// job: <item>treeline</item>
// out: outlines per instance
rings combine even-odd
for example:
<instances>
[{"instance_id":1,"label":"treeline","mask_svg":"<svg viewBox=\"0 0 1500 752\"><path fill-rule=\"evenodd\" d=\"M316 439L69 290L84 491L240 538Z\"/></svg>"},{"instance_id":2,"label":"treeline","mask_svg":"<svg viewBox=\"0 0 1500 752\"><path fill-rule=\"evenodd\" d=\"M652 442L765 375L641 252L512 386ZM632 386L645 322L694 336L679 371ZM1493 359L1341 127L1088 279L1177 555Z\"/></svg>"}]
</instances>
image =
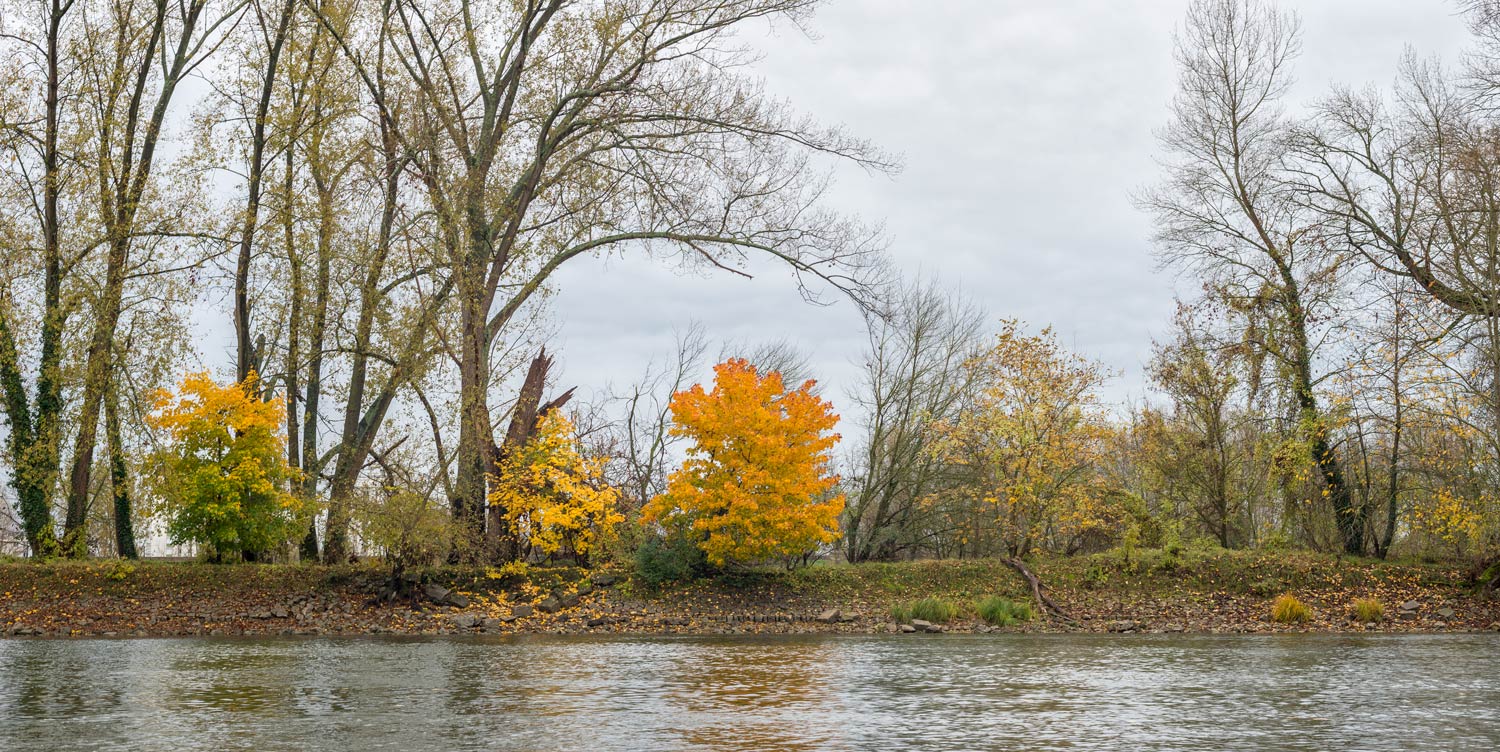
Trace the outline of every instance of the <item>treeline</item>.
<instances>
[{"instance_id":1,"label":"treeline","mask_svg":"<svg viewBox=\"0 0 1500 752\"><path fill-rule=\"evenodd\" d=\"M884 261L878 233L821 206L829 158L889 171L893 161L864 142L814 122L767 95L746 68L754 54L736 35L761 23L801 24L813 0L521 0L517 2L309 0L5 0L0 21L0 383L5 421L4 471L15 494L5 511L28 552L39 555L134 554L135 515L173 491L141 468L186 441L152 420L183 371L194 370L194 331L233 329L233 380L281 408L282 451L294 493L322 511L300 536L304 558L342 561L355 553L354 515L365 498L399 492L447 508L476 548L469 555L514 556L487 481L537 426L515 417L537 409L544 378L515 389L548 329L543 304L560 265L622 252L689 267L741 272L755 255L788 265L809 295L844 294L873 309Z\"/></svg>"},{"instance_id":2,"label":"treeline","mask_svg":"<svg viewBox=\"0 0 1500 752\"><path fill-rule=\"evenodd\" d=\"M0 221L0 374L15 525L33 555L132 555L142 513L216 557L343 560L376 552L403 566L446 559L497 564L553 558L629 561L656 580L732 564L1071 553L1121 546L1303 547L1359 555L1494 556L1500 517L1500 129L1500 5L1470 3L1474 48L1456 68L1409 54L1393 89L1338 89L1305 108L1284 101L1300 41L1295 17L1259 0L1196 0L1176 41L1180 87L1159 143L1166 176L1137 199L1155 218L1160 259L1198 289L1149 358L1156 401L1106 405L1099 389L1113 374L1017 321L1002 322L936 286L887 280L878 234L821 206L827 156L887 171L893 162L869 145L792 112L760 91L735 31L767 20L802 23L811 0L523 0L515 3L310 1L127 3L46 0L6 10ZM674 356L623 392L587 405L550 383L545 300L563 262L628 252L733 273L760 255L790 266L809 293L845 294L870 315L862 382L825 396L790 347L729 348L713 359L701 330L684 333ZM234 330L234 378L190 377L192 319L208 315ZM693 383L717 359L713 386Z\"/></svg>"},{"instance_id":3,"label":"treeline","mask_svg":"<svg viewBox=\"0 0 1500 752\"><path fill-rule=\"evenodd\" d=\"M1356 554L1492 558L1500 531L1500 162L1500 4L1466 3L1474 45L1456 66L1408 53L1391 90L1336 88L1311 105L1294 109L1285 100L1300 44L1296 17L1259 0L1197 0L1176 39L1179 87L1159 143L1166 179L1138 195L1138 204L1155 217L1160 260L1203 291L1180 305L1171 334L1156 345L1149 367L1151 383L1164 400L1119 410L1065 449L1051 424L1019 421L1039 400L1084 419L1094 407L1071 394L1092 379L1057 359L1049 379L1016 395L985 441L962 443L958 462L942 462L957 427L984 413L997 395L966 364L986 349L980 315L927 290L909 295L898 318L872 337L864 394L872 441L859 456L844 545L850 560L1018 552L1040 545L1063 552L1117 544L1174 545L1200 539L1225 547L1294 546ZM1010 455L1028 442L1041 442L1067 457L1040 486L1027 480L1041 456L1017 464ZM1024 505L1028 488L1053 501L1039 522ZM1070 498L1069 484L1091 484L1087 505ZM992 524L997 495L1003 524Z\"/></svg>"}]
</instances>

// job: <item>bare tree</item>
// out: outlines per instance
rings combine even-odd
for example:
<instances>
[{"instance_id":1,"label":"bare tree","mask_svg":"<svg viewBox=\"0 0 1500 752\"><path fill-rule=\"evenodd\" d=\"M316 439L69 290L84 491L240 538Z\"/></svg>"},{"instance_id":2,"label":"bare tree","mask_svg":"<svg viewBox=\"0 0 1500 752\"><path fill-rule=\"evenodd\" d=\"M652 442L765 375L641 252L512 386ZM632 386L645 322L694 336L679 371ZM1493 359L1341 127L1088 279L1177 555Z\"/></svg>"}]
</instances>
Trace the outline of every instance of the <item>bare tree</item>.
<instances>
[{"instance_id":1,"label":"bare tree","mask_svg":"<svg viewBox=\"0 0 1500 752\"><path fill-rule=\"evenodd\" d=\"M1181 78L1170 125L1159 135L1168 158L1166 183L1140 199L1156 217L1158 247L1167 261L1201 273L1235 308L1260 321L1255 344L1280 365L1298 414L1298 429L1327 492L1345 551L1358 554L1365 549L1363 508L1355 504L1317 392L1325 376L1317 373L1315 328L1331 311L1328 305L1342 256L1313 241L1317 218L1301 205L1283 157L1289 143L1289 127L1278 104L1289 82L1289 66L1299 47L1296 19L1257 0L1197 0L1190 8L1184 29L1177 41L1177 59Z\"/></svg>"}]
</instances>

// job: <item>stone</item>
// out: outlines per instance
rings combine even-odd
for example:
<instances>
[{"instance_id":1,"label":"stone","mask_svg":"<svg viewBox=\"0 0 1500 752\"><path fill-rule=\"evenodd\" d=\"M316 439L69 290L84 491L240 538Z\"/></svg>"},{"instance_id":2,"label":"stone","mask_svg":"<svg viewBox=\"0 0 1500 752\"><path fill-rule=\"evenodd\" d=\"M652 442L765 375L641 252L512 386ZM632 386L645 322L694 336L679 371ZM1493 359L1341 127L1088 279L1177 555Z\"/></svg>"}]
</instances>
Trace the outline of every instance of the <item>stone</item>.
<instances>
[{"instance_id":1,"label":"stone","mask_svg":"<svg viewBox=\"0 0 1500 752\"><path fill-rule=\"evenodd\" d=\"M478 627L482 622L481 618L472 614L460 614L453 617L452 621L455 626L464 629L472 629Z\"/></svg>"},{"instance_id":2,"label":"stone","mask_svg":"<svg viewBox=\"0 0 1500 752\"><path fill-rule=\"evenodd\" d=\"M481 622L481 628L487 631L491 631L499 629L503 623L502 619L494 618L484 618Z\"/></svg>"},{"instance_id":3,"label":"stone","mask_svg":"<svg viewBox=\"0 0 1500 752\"><path fill-rule=\"evenodd\" d=\"M459 593L450 591L443 602L448 605L460 608L467 608L470 604L469 598Z\"/></svg>"},{"instance_id":4,"label":"stone","mask_svg":"<svg viewBox=\"0 0 1500 752\"><path fill-rule=\"evenodd\" d=\"M575 593L580 596L587 596L593 592L593 586L587 582L582 582L577 587Z\"/></svg>"},{"instance_id":5,"label":"stone","mask_svg":"<svg viewBox=\"0 0 1500 752\"><path fill-rule=\"evenodd\" d=\"M895 623L888 623L884 625L884 632L893 634L901 632L902 625Z\"/></svg>"},{"instance_id":6,"label":"stone","mask_svg":"<svg viewBox=\"0 0 1500 752\"><path fill-rule=\"evenodd\" d=\"M911 624L903 624L899 626L900 632L909 634L911 633L915 633L919 630Z\"/></svg>"},{"instance_id":7,"label":"stone","mask_svg":"<svg viewBox=\"0 0 1500 752\"><path fill-rule=\"evenodd\" d=\"M1399 615L1399 619L1403 621L1414 621L1419 618L1417 613L1414 611L1402 611Z\"/></svg>"},{"instance_id":8,"label":"stone","mask_svg":"<svg viewBox=\"0 0 1500 752\"><path fill-rule=\"evenodd\" d=\"M600 616L588 619L586 622L586 627L595 627L602 626L608 623L608 618Z\"/></svg>"},{"instance_id":9,"label":"stone","mask_svg":"<svg viewBox=\"0 0 1500 752\"><path fill-rule=\"evenodd\" d=\"M1456 614L1455 610L1450 607L1444 607L1437 610L1437 615L1444 619L1452 619Z\"/></svg>"},{"instance_id":10,"label":"stone","mask_svg":"<svg viewBox=\"0 0 1500 752\"><path fill-rule=\"evenodd\" d=\"M816 619L818 621L824 623L832 623L838 621L840 618L841 614L840 610L835 608L823 611Z\"/></svg>"},{"instance_id":11,"label":"stone","mask_svg":"<svg viewBox=\"0 0 1500 752\"><path fill-rule=\"evenodd\" d=\"M512 617L519 618L528 617L533 615L535 611L534 607L529 604L518 604L513 606L511 612Z\"/></svg>"},{"instance_id":12,"label":"stone","mask_svg":"<svg viewBox=\"0 0 1500 752\"><path fill-rule=\"evenodd\" d=\"M931 622L919 619L914 619L909 623L917 630L925 630L933 625Z\"/></svg>"},{"instance_id":13,"label":"stone","mask_svg":"<svg viewBox=\"0 0 1500 752\"><path fill-rule=\"evenodd\" d=\"M1414 600L1410 600L1401 604L1399 608L1403 611L1415 611L1420 607L1420 603Z\"/></svg>"},{"instance_id":14,"label":"stone","mask_svg":"<svg viewBox=\"0 0 1500 752\"><path fill-rule=\"evenodd\" d=\"M559 600L559 604L564 608L572 608L578 606L580 603L580 599L578 595L574 594L565 594Z\"/></svg>"},{"instance_id":15,"label":"stone","mask_svg":"<svg viewBox=\"0 0 1500 752\"><path fill-rule=\"evenodd\" d=\"M289 612L287 608L283 606L276 606L271 609L271 615L273 618L284 619L289 617Z\"/></svg>"},{"instance_id":16,"label":"stone","mask_svg":"<svg viewBox=\"0 0 1500 752\"><path fill-rule=\"evenodd\" d=\"M1107 627L1108 631L1116 633L1134 632L1138 627L1137 623L1129 620L1118 621L1110 622Z\"/></svg>"},{"instance_id":17,"label":"stone","mask_svg":"<svg viewBox=\"0 0 1500 752\"><path fill-rule=\"evenodd\" d=\"M1443 629L1448 626L1447 622L1441 621L1436 621L1431 625L1436 629Z\"/></svg>"},{"instance_id":18,"label":"stone","mask_svg":"<svg viewBox=\"0 0 1500 752\"><path fill-rule=\"evenodd\" d=\"M590 578L591 583L595 586L600 587L609 587L615 585L621 580L619 574L608 572L598 572L593 574Z\"/></svg>"},{"instance_id":19,"label":"stone","mask_svg":"<svg viewBox=\"0 0 1500 752\"><path fill-rule=\"evenodd\" d=\"M1180 624L1168 624L1163 628L1163 632L1168 633L1182 633L1186 631L1184 626Z\"/></svg>"},{"instance_id":20,"label":"stone","mask_svg":"<svg viewBox=\"0 0 1500 752\"><path fill-rule=\"evenodd\" d=\"M936 624L927 624L923 629L924 632L929 633L940 633L944 632L946 628L942 625Z\"/></svg>"},{"instance_id":21,"label":"stone","mask_svg":"<svg viewBox=\"0 0 1500 752\"><path fill-rule=\"evenodd\" d=\"M451 591L443 586L433 583L425 585L423 591L425 596L430 600L436 603L441 604L445 603Z\"/></svg>"},{"instance_id":22,"label":"stone","mask_svg":"<svg viewBox=\"0 0 1500 752\"><path fill-rule=\"evenodd\" d=\"M270 611L257 611L247 614L248 618L259 620L263 620L272 618L272 615Z\"/></svg>"},{"instance_id":23,"label":"stone","mask_svg":"<svg viewBox=\"0 0 1500 752\"><path fill-rule=\"evenodd\" d=\"M561 609L561 604L557 598L549 596L536 603L536 608L543 613L555 613Z\"/></svg>"}]
</instances>

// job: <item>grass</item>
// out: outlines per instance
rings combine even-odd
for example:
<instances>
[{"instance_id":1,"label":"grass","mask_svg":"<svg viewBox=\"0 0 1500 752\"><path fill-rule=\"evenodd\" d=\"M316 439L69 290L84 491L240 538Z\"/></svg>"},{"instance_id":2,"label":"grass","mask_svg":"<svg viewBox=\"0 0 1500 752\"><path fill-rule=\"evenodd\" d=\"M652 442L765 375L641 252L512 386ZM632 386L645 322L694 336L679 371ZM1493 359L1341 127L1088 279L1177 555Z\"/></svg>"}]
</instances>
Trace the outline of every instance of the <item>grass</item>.
<instances>
[{"instance_id":1,"label":"grass","mask_svg":"<svg viewBox=\"0 0 1500 752\"><path fill-rule=\"evenodd\" d=\"M890 612L893 619L899 623L904 623L914 620L922 620L937 624L945 623L957 616L958 608L949 602L938 598L928 597L907 604L894 606Z\"/></svg>"},{"instance_id":2,"label":"grass","mask_svg":"<svg viewBox=\"0 0 1500 752\"><path fill-rule=\"evenodd\" d=\"M1311 620L1311 608L1289 593L1284 593L1276 598L1272 606L1271 616L1273 621L1284 624L1303 623Z\"/></svg>"},{"instance_id":3,"label":"grass","mask_svg":"<svg viewBox=\"0 0 1500 752\"><path fill-rule=\"evenodd\" d=\"M1381 622L1384 617L1384 610L1383 605L1378 599L1370 598L1359 598L1352 603L1352 613L1359 622Z\"/></svg>"},{"instance_id":4,"label":"grass","mask_svg":"<svg viewBox=\"0 0 1500 752\"><path fill-rule=\"evenodd\" d=\"M982 619L992 625L999 626L1009 626L1016 623L1028 621L1034 617L1030 605L1023 602L1017 602L998 596L989 596L977 602L975 609Z\"/></svg>"}]
</instances>

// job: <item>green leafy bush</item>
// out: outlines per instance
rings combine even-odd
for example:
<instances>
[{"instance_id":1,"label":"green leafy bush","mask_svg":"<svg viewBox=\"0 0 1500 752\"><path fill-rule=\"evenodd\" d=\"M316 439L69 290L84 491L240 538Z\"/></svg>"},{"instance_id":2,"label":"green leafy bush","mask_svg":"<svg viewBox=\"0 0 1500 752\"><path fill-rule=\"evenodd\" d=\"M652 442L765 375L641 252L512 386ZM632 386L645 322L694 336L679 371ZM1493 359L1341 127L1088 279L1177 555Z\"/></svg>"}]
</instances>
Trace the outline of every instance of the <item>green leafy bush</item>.
<instances>
[{"instance_id":1,"label":"green leafy bush","mask_svg":"<svg viewBox=\"0 0 1500 752\"><path fill-rule=\"evenodd\" d=\"M674 535L668 537L652 536L646 537L634 552L634 575L637 580L653 588L669 582L685 581L693 578L706 568L706 559L701 549L684 536Z\"/></svg>"},{"instance_id":2,"label":"green leafy bush","mask_svg":"<svg viewBox=\"0 0 1500 752\"><path fill-rule=\"evenodd\" d=\"M1015 602L1005 598L996 596L989 596L979 601L975 607L980 617L990 624L997 626L1009 626L1015 623L1028 621L1034 616L1030 605L1022 602Z\"/></svg>"}]
</instances>

